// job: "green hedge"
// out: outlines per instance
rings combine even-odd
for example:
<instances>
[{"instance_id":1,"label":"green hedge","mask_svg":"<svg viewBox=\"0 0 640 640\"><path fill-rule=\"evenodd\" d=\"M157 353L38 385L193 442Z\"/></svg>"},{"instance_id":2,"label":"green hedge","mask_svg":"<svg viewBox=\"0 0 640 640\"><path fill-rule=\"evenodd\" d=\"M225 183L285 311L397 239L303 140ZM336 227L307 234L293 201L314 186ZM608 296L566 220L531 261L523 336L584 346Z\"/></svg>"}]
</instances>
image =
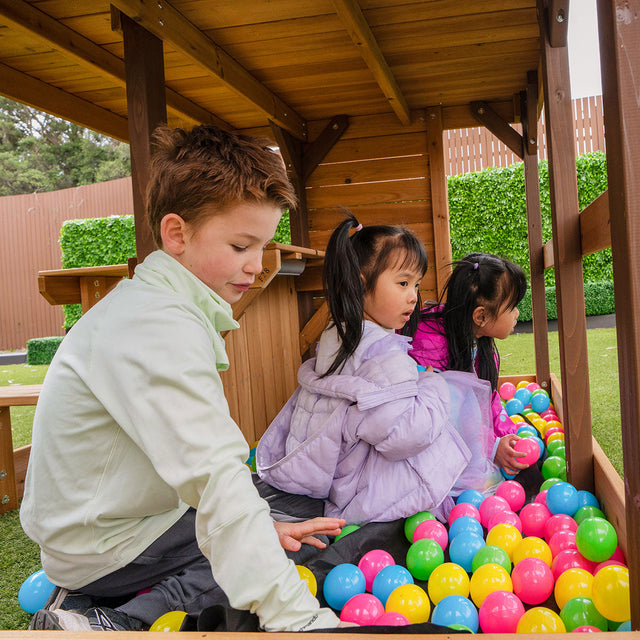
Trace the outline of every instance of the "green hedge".
<instances>
[{"instance_id":1,"label":"green hedge","mask_svg":"<svg viewBox=\"0 0 640 640\"><path fill-rule=\"evenodd\" d=\"M62 341L64 337L56 336L33 339L27 340L27 364L32 365L48 365L51 361Z\"/></svg>"}]
</instances>

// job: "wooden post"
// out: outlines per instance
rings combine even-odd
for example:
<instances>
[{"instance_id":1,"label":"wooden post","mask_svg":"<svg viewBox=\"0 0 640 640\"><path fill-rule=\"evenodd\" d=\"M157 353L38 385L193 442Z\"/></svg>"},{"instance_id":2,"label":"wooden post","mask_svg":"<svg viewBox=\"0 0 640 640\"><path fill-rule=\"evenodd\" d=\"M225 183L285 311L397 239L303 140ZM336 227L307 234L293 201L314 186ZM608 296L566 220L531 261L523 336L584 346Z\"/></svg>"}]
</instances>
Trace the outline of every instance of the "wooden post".
<instances>
[{"instance_id":1,"label":"wooden post","mask_svg":"<svg viewBox=\"0 0 640 640\"><path fill-rule=\"evenodd\" d=\"M432 210L432 218L434 233L434 245L437 297L441 295L447 280L451 272L451 262L452 258L451 249L448 202L448 190L444 159L443 130L442 110L440 106L426 109L427 139L430 183Z\"/></svg>"},{"instance_id":2,"label":"wooden post","mask_svg":"<svg viewBox=\"0 0 640 640\"><path fill-rule=\"evenodd\" d=\"M640 349L640 257L637 250L640 245L640 180L638 174L640 159L640 107L637 96L640 67L640 25L636 1L634 10L626 3L614 0L598 0L598 15L609 192L609 205L616 309L621 415L623 451L627 546L630 551L627 559L630 571L631 626L633 630L640 630Z\"/></svg>"},{"instance_id":3,"label":"wooden post","mask_svg":"<svg viewBox=\"0 0 640 640\"><path fill-rule=\"evenodd\" d=\"M139 263L156 248L146 218L146 192L149 176L149 169L151 153L151 135L156 126L167 123L164 71L163 44L161 40L122 13L119 13L119 25L123 31L129 132L137 259Z\"/></svg>"},{"instance_id":4,"label":"wooden post","mask_svg":"<svg viewBox=\"0 0 640 640\"><path fill-rule=\"evenodd\" d=\"M542 49L542 66L549 165L550 199L553 233L559 333L559 346L568 479L579 489L593 490L593 460L585 310L575 152L575 128L570 95L568 54L566 46L552 47L549 38L549 0L537 0Z\"/></svg>"},{"instance_id":5,"label":"wooden post","mask_svg":"<svg viewBox=\"0 0 640 640\"><path fill-rule=\"evenodd\" d=\"M537 380L542 387L549 391L550 374L547 319L543 254L543 245L537 150L537 80L529 79L527 90L521 97L521 107L523 132L524 172L530 265L530 273L534 342Z\"/></svg>"}]
</instances>

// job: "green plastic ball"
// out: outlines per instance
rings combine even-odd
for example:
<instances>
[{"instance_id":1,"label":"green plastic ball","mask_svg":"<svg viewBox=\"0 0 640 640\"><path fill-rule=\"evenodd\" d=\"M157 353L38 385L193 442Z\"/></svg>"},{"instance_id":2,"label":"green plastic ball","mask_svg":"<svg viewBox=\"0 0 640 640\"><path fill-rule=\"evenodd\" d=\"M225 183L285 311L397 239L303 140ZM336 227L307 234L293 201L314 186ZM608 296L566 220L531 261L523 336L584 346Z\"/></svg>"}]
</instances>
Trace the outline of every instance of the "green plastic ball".
<instances>
[{"instance_id":1,"label":"green plastic ball","mask_svg":"<svg viewBox=\"0 0 640 640\"><path fill-rule=\"evenodd\" d=\"M564 447L565 443L561 440L552 440L547 446L547 450L550 456L555 455L555 451L560 447Z\"/></svg>"},{"instance_id":2,"label":"green plastic ball","mask_svg":"<svg viewBox=\"0 0 640 640\"><path fill-rule=\"evenodd\" d=\"M579 524L584 520L588 518L594 517L605 518L604 514L599 508L589 505L579 508L573 516L574 520Z\"/></svg>"},{"instance_id":3,"label":"green plastic ball","mask_svg":"<svg viewBox=\"0 0 640 640\"><path fill-rule=\"evenodd\" d=\"M424 538L418 540L412 544L407 552L406 559L406 567L414 578L418 580L428 580L435 568L444 563L444 553L442 547L434 540L428 538Z\"/></svg>"},{"instance_id":4,"label":"green plastic ball","mask_svg":"<svg viewBox=\"0 0 640 640\"><path fill-rule=\"evenodd\" d=\"M548 489L553 485L557 483L562 482L561 478L554 477L550 477L544 481L543 482L540 488L540 492Z\"/></svg>"},{"instance_id":5,"label":"green plastic ball","mask_svg":"<svg viewBox=\"0 0 640 640\"><path fill-rule=\"evenodd\" d=\"M608 623L606 618L601 614L598 611L590 598L584 597L576 597L569 600L560 611L560 617L565 625L567 632L571 632L576 628L587 625L596 627L602 631L608 631Z\"/></svg>"},{"instance_id":6,"label":"green plastic ball","mask_svg":"<svg viewBox=\"0 0 640 640\"><path fill-rule=\"evenodd\" d=\"M558 456L550 456L543 462L541 470L542 474L545 479L548 479L552 477L559 478L563 481L566 481L566 461L562 458Z\"/></svg>"},{"instance_id":7,"label":"green plastic ball","mask_svg":"<svg viewBox=\"0 0 640 640\"><path fill-rule=\"evenodd\" d=\"M597 517L591 517L583 520L578 526L576 533L576 544L579 552L587 559L597 563L602 562L610 558L613 554L617 545L617 535L613 525L603 518Z\"/></svg>"},{"instance_id":8,"label":"green plastic ball","mask_svg":"<svg viewBox=\"0 0 640 640\"><path fill-rule=\"evenodd\" d=\"M341 533L335 537L334 542L360 528L359 525L347 525L344 527L342 527Z\"/></svg>"},{"instance_id":9,"label":"green plastic ball","mask_svg":"<svg viewBox=\"0 0 640 640\"><path fill-rule=\"evenodd\" d=\"M486 545L477 551L472 560L472 571L474 572L481 566L487 564L496 564L504 568L509 573L511 573L512 564L508 554L504 549L495 545Z\"/></svg>"},{"instance_id":10,"label":"green plastic ball","mask_svg":"<svg viewBox=\"0 0 640 640\"><path fill-rule=\"evenodd\" d=\"M411 544L413 541L413 534L417 526L424 521L429 520L436 520L435 516L429 511L421 511L409 517L405 520L404 527L404 532L407 539Z\"/></svg>"}]
</instances>

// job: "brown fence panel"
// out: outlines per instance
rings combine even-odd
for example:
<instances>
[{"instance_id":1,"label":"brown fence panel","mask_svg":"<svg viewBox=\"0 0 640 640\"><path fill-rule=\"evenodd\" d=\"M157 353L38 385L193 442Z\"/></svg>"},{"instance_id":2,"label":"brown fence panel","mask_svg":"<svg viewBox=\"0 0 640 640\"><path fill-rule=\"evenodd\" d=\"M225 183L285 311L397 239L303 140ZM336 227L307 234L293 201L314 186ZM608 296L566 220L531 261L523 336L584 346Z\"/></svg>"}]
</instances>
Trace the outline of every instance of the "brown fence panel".
<instances>
[{"instance_id":1,"label":"brown fence panel","mask_svg":"<svg viewBox=\"0 0 640 640\"><path fill-rule=\"evenodd\" d=\"M37 274L40 270L61 268L61 254L58 241L62 224L64 220L133 214L131 182L129 177L111 181L52 192L0 197L0 350L13 350L25 348L27 339L64 334L62 309L48 304L38 291Z\"/></svg>"},{"instance_id":2,"label":"brown fence panel","mask_svg":"<svg viewBox=\"0 0 640 640\"><path fill-rule=\"evenodd\" d=\"M504 167L522 161L510 149L483 127L444 131L445 166L449 176L478 171L491 167ZM573 107L576 126L576 155L597 151L605 151L602 96L593 96L573 100ZM538 159L542 160L547 158L544 118L540 118L538 129ZM521 126L515 123L514 128L521 133Z\"/></svg>"}]
</instances>

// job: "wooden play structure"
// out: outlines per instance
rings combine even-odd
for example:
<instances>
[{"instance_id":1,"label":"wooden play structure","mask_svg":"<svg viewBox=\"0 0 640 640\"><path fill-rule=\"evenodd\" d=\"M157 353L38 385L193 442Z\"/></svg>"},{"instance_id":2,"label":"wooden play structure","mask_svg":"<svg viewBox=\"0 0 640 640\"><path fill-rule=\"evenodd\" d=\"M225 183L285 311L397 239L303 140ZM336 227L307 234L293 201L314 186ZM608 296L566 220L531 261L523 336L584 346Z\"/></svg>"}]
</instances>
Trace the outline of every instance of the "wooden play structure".
<instances>
[{"instance_id":1,"label":"wooden play structure","mask_svg":"<svg viewBox=\"0 0 640 640\"><path fill-rule=\"evenodd\" d=\"M296 385L295 372L326 325L327 313L320 297L322 251L345 206L365 225L379 222L407 225L426 244L430 266L422 286L423 300L436 298L447 279L451 254L442 131L483 124L524 162L534 318L536 379L551 392L565 424L569 480L579 488L594 490L626 549L630 571L632 629L640 630L640 178L640 105L637 84L640 73L640 0L598 0L609 191L580 213L578 203L567 49L568 0L235 0L231 3L202 0L21 0L0 0L0 94L130 143L138 262L154 249L143 215L151 132L158 123L187 127L203 122L251 134L266 135L277 142L298 191L300 206L290 213L292 245L274 245L267 249L262 276L235 311L243 327L226 338L232 366L223 379L230 407L249 442L259 437ZM625 480L620 479L592 437L581 256L606 247L613 249ZM536 130L543 108L547 133L553 238L542 246ZM544 288L544 269L555 268L559 319L560 379L550 374ZM59 278L76 278L75 301L90 300L92 285L101 296L109 273L90 274L82 289L80 274L41 274L40 288L57 305L68 292ZM0 404L0 464L5 468L12 455L4 406L33 403L33 395L12 394ZM0 494L18 496L23 463L0 481ZM6 637L41 637L37 632L10 632ZM522 123L522 135L511 124Z\"/></svg>"}]
</instances>

